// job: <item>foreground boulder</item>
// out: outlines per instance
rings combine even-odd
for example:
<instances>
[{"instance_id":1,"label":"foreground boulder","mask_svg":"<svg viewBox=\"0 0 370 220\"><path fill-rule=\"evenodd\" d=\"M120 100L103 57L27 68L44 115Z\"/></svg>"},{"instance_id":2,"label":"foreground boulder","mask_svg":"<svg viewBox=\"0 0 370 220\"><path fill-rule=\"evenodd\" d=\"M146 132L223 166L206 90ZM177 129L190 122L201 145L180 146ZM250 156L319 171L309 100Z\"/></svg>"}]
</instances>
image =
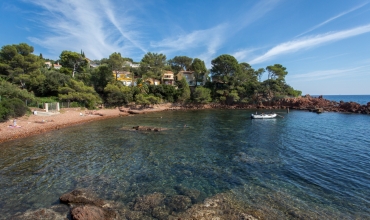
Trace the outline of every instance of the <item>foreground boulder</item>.
<instances>
[{"instance_id":1,"label":"foreground boulder","mask_svg":"<svg viewBox=\"0 0 370 220\"><path fill-rule=\"evenodd\" d=\"M21 214L18 214L10 218L12 220L38 220L42 219L53 220L68 220L70 216L69 213L70 213L70 209L65 205L60 205L52 206L52 207L48 209L44 208L36 210L28 211L25 212Z\"/></svg>"},{"instance_id":2,"label":"foreground boulder","mask_svg":"<svg viewBox=\"0 0 370 220\"><path fill-rule=\"evenodd\" d=\"M96 195L89 191L84 189L77 189L65 194L60 197L60 201L63 203L69 204L73 204L78 205L78 204L87 205L94 205L100 207L101 207L104 205L104 201L96 197Z\"/></svg>"},{"instance_id":3,"label":"foreground boulder","mask_svg":"<svg viewBox=\"0 0 370 220\"><path fill-rule=\"evenodd\" d=\"M60 201L63 203L67 203L71 208L71 215L74 220L94 220L98 219L107 220L121 219L117 208L116 206L116 210L113 205L103 200L98 198L94 193L88 190L84 189L77 189L73 191L65 194L60 197Z\"/></svg>"},{"instance_id":4,"label":"foreground boulder","mask_svg":"<svg viewBox=\"0 0 370 220\"><path fill-rule=\"evenodd\" d=\"M95 206L90 205L86 205L84 206L80 206L73 208L71 214L74 220L99 220L97 219L106 220L110 220L117 219L117 214L114 210L105 209Z\"/></svg>"}]
</instances>

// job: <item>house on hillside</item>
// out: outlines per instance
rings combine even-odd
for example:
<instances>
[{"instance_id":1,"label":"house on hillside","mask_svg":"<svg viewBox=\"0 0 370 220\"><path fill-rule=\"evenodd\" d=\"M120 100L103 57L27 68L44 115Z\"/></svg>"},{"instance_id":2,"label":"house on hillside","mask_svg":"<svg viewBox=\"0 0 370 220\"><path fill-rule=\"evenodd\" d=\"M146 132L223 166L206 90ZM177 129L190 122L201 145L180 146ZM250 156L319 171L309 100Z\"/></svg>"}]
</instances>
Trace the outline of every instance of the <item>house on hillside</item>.
<instances>
[{"instance_id":1,"label":"house on hillside","mask_svg":"<svg viewBox=\"0 0 370 220\"><path fill-rule=\"evenodd\" d=\"M130 86L134 84L133 83L132 73L131 73L127 71L118 71L117 76L117 80L121 82L122 82L122 84L126 86ZM112 71L114 78L116 78L116 72L114 71Z\"/></svg>"},{"instance_id":2,"label":"house on hillside","mask_svg":"<svg viewBox=\"0 0 370 220\"><path fill-rule=\"evenodd\" d=\"M196 86L197 84L197 82L193 71L180 71L177 75L177 77L176 75L178 81L183 79L184 77L189 86Z\"/></svg>"},{"instance_id":3,"label":"house on hillside","mask_svg":"<svg viewBox=\"0 0 370 220\"><path fill-rule=\"evenodd\" d=\"M57 64L53 64L49 61L44 63L47 68L49 69L53 67L55 68L53 69L58 69L58 70L63 66L59 64L59 61Z\"/></svg>"},{"instance_id":4,"label":"house on hillside","mask_svg":"<svg viewBox=\"0 0 370 220\"><path fill-rule=\"evenodd\" d=\"M145 82L150 85L160 85L160 80L152 78L148 78L144 80L146 81Z\"/></svg>"},{"instance_id":5,"label":"house on hillside","mask_svg":"<svg viewBox=\"0 0 370 220\"><path fill-rule=\"evenodd\" d=\"M175 80L174 73L171 71L164 71L164 74L162 75L162 79L161 79L163 83L163 84L170 85L175 85Z\"/></svg>"},{"instance_id":6,"label":"house on hillside","mask_svg":"<svg viewBox=\"0 0 370 220\"><path fill-rule=\"evenodd\" d=\"M140 66L140 64L136 63L136 64L129 61L125 61L123 64L123 67L127 67L128 66L132 68L139 68Z\"/></svg>"},{"instance_id":7,"label":"house on hillside","mask_svg":"<svg viewBox=\"0 0 370 220\"><path fill-rule=\"evenodd\" d=\"M99 64L94 63L90 63L90 68L96 68L100 66Z\"/></svg>"}]
</instances>

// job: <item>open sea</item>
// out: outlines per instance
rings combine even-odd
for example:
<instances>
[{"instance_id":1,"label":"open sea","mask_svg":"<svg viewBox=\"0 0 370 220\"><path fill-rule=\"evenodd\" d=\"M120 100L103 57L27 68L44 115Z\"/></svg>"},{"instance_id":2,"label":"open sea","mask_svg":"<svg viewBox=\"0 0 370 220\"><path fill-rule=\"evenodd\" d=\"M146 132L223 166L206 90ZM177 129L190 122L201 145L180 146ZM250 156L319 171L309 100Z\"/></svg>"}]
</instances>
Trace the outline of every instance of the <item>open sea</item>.
<instances>
[{"instance_id":1,"label":"open sea","mask_svg":"<svg viewBox=\"0 0 370 220\"><path fill-rule=\"evenodd\" d=\"M370 115L334 113L319 114L293 110L288 114L281 110L277 119L255 120L250 119L251 110L201 110L197 111L169 111L111 119L83 124L39 135L0 144L0 219L7 219L17 213L49 207L59 203L60 196L77 188L88 188L96 192L101 198L129 204L135 197L157 192L167 195L177 194L176 187L180 186L200 191L203 199L223 193L231 195L238 207L243 207L251 213L262 213L263 219L370 219ZM161 132L143 132L121 129L136 126L159 126L169 129ZM334 97L323 97L329 99Z\"/></svg>"},{"instance_id":2,"label":"open sea","mask_svg":"<svg viewBox=\"0 0 370 220\"><path fill-rule=\"evenodd\" d=\"M324 98L328 100L339 102L341 101L348 102L353 101L351 102L356 102L362 105L366 105L369 101L370 103L370 95L323 95L323 99ZM311 97L317 97L320 95L314 95Z\"/></svg>"}]
</instances>

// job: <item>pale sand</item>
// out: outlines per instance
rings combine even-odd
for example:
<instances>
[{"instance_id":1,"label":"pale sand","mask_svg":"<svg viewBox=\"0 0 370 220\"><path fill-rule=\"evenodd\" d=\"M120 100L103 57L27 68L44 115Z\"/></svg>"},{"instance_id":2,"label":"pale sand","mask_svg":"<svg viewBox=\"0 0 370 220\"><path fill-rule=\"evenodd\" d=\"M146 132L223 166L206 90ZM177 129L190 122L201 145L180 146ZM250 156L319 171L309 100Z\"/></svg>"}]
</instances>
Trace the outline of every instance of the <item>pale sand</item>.
<instances>
[{"instance_id":1,"label":"pale sand","mask_svg":"<svg viewBox=\"0 0 370 220\"><path fill-rule=\"evenodd\" d=\"M116 117L125 116L129 115L129 108L121 108L121 112L118 108L114 109L102 109L94 111L92 110L82 110L79 108L70 108L66 109L62 109L60 113L50 116L33 115L25 116L16 119L16 123L18 127L11 127L13 124L13 119L3 123L0 123L0 143L7 141L12 140L19 138L23 138L32 135L39 134L50 131L77 124L85 123L93 121ZM139 114L157 111L162 111L168 109L168 105L159 105L154 108L149 108L141 110L135 110L131 113ZM80 113L83 115L82 117Z\"/></svg>"}]
</instances>

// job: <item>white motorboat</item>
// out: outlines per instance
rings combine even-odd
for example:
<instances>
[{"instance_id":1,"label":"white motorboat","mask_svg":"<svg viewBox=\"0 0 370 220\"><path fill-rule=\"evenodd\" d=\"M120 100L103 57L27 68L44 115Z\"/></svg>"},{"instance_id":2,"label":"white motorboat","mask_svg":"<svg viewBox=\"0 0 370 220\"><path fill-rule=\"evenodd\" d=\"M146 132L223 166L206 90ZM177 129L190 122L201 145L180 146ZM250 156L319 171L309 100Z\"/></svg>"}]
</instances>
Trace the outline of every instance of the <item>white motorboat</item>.
<instances>
[{"instance_id":1,"label":"white motorboat","mask_svg":"<svg viewBox=\"0 0 370 220\"><path fill-rule=\"evenodd\" d=\"M271 119L276 117L278 115L275 113L267 114L263 113L261 114L251 114L251 118L254 119Z\"/></svg>"}]
</instances>

